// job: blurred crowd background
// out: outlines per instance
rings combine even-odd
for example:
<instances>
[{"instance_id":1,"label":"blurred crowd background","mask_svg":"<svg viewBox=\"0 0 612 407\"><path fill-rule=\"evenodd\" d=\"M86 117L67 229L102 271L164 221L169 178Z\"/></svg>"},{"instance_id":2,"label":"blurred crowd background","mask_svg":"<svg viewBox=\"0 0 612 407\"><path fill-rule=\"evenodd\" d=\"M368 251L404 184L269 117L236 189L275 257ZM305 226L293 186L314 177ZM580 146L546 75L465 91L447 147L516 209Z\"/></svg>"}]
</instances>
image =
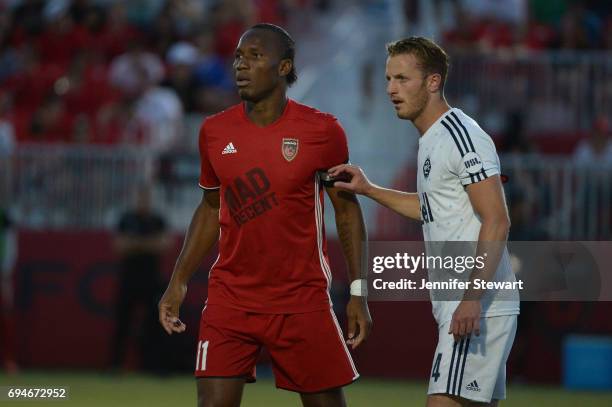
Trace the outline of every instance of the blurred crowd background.
<instances>
[{"instance_id":1,"label":"blurred crowd background","mask_svg":"<svg viewBox=\"0 0 612 407\"><path fill-rule=\"evenodd\" d=\"M338 116L348 135L352 162L363 167L375 183L410 191L416 190L416 152L418 136L413 126L397 119L384 91L385 43L409 34L431 36L447 50L452 60L445 93L450 103L475 118L495 140L508 181L505 185L512 222L511 240L611 240L612 225L612 3L601 0L0 0L0 257L2 268L1 301L8 317L0 319L0 358L7 369L47 367L106 368L142 367L134 347L156 355L160 345L170 349L153 369L190 368L195 336L164 339L150 314L175 260L185 228L199 199L197 138L200 123L208 115L238 102L231 67L234 48L243 30L260 21L284 25L297 41L297 84L290 89L290 97ZM612 334L605 303L525 305L524 340L517 343L514 374L534 380L560 381L562 336L572 332ZM410 305L409 317L426 326L423 339L412 348L424 350L405 371L388 365L406 350L384 339L385 327L396 329L387 315L397 315L399 304L379 304L378 335L368 347L388 350L377 362L362 357L367 374L421 377L429 368L434 332L428 304ZM422 240L421 227L367 201L362 200L371 240ZM185 320L196 326L206 292L206 274L213 255L194 281L184 308ZM326 216L336 277L342 283L343 264L334 237L332 210ZM123 273L135 263L151 270L151 285L133 284L146 278ZM61 330L64 336L41 341L48 333ZM62 309L70 316L59 317L48 311ZM134 312L134 323L120 315ZM544 323L528 316L545 315ZM140 346L129 337L141 337Z\"/></svg>"}]
</instances>

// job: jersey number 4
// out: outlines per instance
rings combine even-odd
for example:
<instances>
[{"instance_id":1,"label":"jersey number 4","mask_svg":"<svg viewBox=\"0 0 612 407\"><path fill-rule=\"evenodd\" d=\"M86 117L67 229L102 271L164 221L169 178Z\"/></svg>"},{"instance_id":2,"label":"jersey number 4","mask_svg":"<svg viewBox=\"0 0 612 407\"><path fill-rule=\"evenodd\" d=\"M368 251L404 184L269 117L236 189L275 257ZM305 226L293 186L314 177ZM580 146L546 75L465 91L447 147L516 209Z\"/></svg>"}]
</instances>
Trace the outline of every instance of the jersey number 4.
<instances>
[{"instance_id":1,"label":"jersey number 4","mask_svg":"<svg viewBox=\"0 0 612 407\"><path fill-rule=\"evenodd\" d=\"M442 357L442 353L438 353L438 354L435 361L432 372L432 376L434 379L434 383L435 381L436 383L440 376L439 370Z\"/></svg>"}]
</instances>

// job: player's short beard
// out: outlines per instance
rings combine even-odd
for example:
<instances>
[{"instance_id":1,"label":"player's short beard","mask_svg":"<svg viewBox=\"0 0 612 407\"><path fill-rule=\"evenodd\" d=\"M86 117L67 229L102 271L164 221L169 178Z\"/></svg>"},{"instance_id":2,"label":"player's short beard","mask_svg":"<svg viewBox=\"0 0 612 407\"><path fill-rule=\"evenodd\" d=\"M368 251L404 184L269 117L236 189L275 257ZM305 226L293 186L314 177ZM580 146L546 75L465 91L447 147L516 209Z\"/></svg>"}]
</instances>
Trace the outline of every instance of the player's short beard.
<instances>
[{"instance_id":1,"label":"player's short beard","mask_svg":"<svg viewBox=\"0 0 612 407\"><path fill-rule=\"evenodd\" d=\"M430 96L429 92L427 91L425 79L422 84L414 98L412 103L408 107L410 110L404 114L397 114L401 119L413 121L419 117L428 105Z\"/></svg>"},{"instance_id":2,"label":"player's short beard","mask_svg":"<svg viewBox=\"0 0 612 407\"><path fill-rule=\"evenodd\" d=\"M257 91L253 91L239 92L240 97L242 101L253 103L257 103L265 99L271 95L274 91L277 88L273 86L269 88Z\"/></svg>"}]
</instances>

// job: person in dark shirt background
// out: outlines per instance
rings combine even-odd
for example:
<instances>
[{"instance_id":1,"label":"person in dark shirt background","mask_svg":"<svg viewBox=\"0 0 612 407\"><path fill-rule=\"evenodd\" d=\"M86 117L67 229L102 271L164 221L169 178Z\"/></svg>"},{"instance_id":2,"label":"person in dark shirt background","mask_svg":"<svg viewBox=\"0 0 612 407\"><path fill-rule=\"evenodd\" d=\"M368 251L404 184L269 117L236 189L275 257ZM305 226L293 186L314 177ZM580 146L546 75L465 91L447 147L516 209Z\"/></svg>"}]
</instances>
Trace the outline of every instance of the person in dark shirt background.
<instances>
[{"instance_id":1,"label":"person in dark shirt background","mask_svg":"<svg viewBox=\"0 0 612 407\"><path fill-rule=\"evenodd\" d=\"M161 331L157 324L157 302L163 283L161 271L161 258L168 245L165 220L153 210L151 204L151 189L146 185L137 192L136 207L124 213L120 218L115 241L115 247L120 259L120 268L118 278L118 291L115 316L116 320L115 334L112 346L112 368L117 371L122 369L131 333L137 331L139 338L140 365L144 370L159 372L163 367L158 354ZM139 326L134 314L138 306L143 308L142 328L133 330L133 326Z\"/></svg>"}]
</instances>

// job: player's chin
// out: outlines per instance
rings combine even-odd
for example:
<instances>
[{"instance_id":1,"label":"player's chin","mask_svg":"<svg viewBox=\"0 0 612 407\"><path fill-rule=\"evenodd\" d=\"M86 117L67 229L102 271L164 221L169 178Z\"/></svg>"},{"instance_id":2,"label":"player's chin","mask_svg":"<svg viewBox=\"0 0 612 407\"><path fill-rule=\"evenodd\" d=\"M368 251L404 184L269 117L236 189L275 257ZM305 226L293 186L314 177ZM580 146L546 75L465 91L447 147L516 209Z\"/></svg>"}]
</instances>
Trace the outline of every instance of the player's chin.
<instances>
[{"instance_id":1,"label":"player's chin","mask_svg":"<svg viewBox=\"0 0 612 407\"><path fill-rule=\"evenodd\" d=\"M396 113L397 117L403 120L409 120L411 119L411 115L407 112L401 110L397 110Z\"/></svg>"},{"instance_id":2,"label":"player's chin","mask_svg":"<svg viewBox=\"0 0 612 407\"><path fill-rule=\"evenodd\" d=\"M417 115L414 111L410 111L406 109L401 109L396 111L397 117L403 120L413 120Z\"/></svg>"},{"instance_id":3,"label":"player's chin","mask_svg":"<svg viewBox=\"0 0 612 407\"><path fill-rule=\"evenodd\" d=\"M239 97L243 100L247 100L250 99L250 92L247 90L243 88L238 88L238 93Z\"/></svg>"},{"instance_id":4,"label":"player's chin","mask_svg":"<svg viewBox=\"0 0 612 407\"><path fill-rule=\"evenodd\" d=\"M259 99L256 93L251 89L245 87L243 88L239 88L238 90L238 94L241 99L242 100L248 102L257 102Z\"/></svg>"}]
</instances>

